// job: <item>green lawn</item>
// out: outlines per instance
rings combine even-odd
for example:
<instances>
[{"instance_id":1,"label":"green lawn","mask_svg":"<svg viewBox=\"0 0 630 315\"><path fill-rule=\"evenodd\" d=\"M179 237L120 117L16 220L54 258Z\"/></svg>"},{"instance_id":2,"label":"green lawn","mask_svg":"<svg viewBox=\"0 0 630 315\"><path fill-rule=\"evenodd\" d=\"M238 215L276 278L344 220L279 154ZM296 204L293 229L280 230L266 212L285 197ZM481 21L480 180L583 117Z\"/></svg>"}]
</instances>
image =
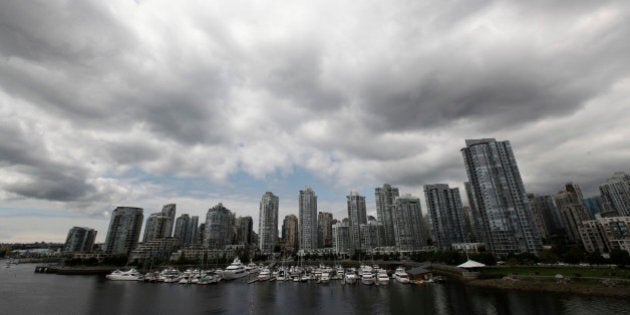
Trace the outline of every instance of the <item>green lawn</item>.
<instances>
[{"instance_id":1,"label":"green lawn","mask_svg":"<svg viewBox=\"0 0 630 315\"><path fill-rule=\"evenodd\" d=\"M558 274L569 277L576 277L574 276L588 277L619 278L630 279L630 269L616 268L618 269L602 268L574 267L537 267L534 266L530 267L491 267L485 268L481 271L484 276L494 277L510 275L514 274L519 275L528 275L551 276Z\"/></svg>"}]
</instances>

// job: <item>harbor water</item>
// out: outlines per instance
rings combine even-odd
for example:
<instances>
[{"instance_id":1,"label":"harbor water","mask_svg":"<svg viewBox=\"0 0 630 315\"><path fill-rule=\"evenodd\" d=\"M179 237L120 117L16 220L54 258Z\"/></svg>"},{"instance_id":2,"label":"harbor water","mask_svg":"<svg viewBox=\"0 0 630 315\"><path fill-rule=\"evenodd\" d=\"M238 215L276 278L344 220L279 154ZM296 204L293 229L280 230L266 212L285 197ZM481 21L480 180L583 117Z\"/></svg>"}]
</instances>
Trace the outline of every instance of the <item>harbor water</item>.
<instances>
[{"instance_id":1,"label":"harbor water","mask_svg":"<svg viewBox=\"0 0 630 315\"><path fill-rule=\"evenodd\" d=\"M9 268L2 267L0 271L0 314L573 314L627 314L630 310L630 301L622 299L536 292L503 291L468 287L456 281L449 281L441 284L403 285L393 281L387 286L344 285L339 281L332 281L327 284L284 282L264 282L248 284L246 278L209 285L190 285L118 281L107 281L104 276L68 276L34 273L34 264L13 265Z\"/></svg>"}]
</instances>

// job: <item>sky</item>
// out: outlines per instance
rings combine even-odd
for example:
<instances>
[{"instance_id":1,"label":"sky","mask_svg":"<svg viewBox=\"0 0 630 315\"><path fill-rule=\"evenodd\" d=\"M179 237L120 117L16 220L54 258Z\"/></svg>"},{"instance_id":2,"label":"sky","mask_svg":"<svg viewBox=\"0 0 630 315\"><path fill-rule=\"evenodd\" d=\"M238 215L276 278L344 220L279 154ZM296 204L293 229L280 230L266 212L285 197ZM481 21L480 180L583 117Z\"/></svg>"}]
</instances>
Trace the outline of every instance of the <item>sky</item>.
<instances>
[{"instance_id":1,"label":"sky","mask_svg":"<svg viewBox=\"0 0 630 315\"><path fill-rule=\"evenodd\" d=\"M280 197L280 224L285 215L298 213L298 191L310 185L318 196L319 211L331 211L336 218L347 217L346 196L351 189L366 196L368 213L375 215L374 188L389 183L422 199L424 184L446 183L459 188L467 178L460 150L467 139L492 138L510 140L528 193L553 194L568 180L579 184L586 196L596 195L600 184L617 171L630 171L630 14L629 1L116 1L0 1L0 242L63 241L72 225L98 229L97 243L104 241L112 210L119 206L143 207L145 218L168 203L177 203L177 212L205 217L206 210L220 202L240 216L251 215L257 231L259 202L264 192L271 191Z\"/></svg>"}]
</instances>

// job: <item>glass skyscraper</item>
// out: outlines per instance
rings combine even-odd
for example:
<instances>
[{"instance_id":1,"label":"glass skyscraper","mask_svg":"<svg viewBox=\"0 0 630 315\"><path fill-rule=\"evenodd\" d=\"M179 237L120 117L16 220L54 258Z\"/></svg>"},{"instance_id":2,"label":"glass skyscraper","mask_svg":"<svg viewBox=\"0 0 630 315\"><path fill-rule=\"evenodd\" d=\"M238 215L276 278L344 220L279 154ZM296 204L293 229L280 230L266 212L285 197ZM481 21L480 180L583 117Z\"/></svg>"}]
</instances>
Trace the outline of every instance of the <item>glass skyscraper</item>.
<instances>
[{"instance_id":1,"label":"glass skyscraper","mask_svg":"<svg viewBox=\"0 0 630 315\"><path fill-rule=\"evenodd\" d=\"M113 254L128 255L137 245L142 225L143 217L143 208L127 207L118 207L113 211L105 243L105 252L109 254Z\"/></svg>"},{"instance_id":2,"label":"glass skyscraper","mask_svg":"<svg viewBox=\"0 0 630 315\"><path fill-rule=\"evenodd\" d=\"M310 187L306 187L304 190L300 190L299 199L299 222L298 226L299 232L299 249L310 251L318 248L317 239L317 197L314 192Z\"/></svg>"},{"instance_id":3,"label":"glass skyscraper","mask_svg":"<svg viewBox=\"0 0 630 315\"><path fill-rule=\"evenodd\" d=\"M481 241L485 243L489 251L499 254L526 252L536 253L541 249L542 245L534 224L527 196L515 158L509 141L497 141L493 139L480 139L476 140L466 140L466 147L461 150L472 191L472 199L471 204L475 205L480 216L478 231Z\"/></svg>"},{"instance_id":4,"label":"glass skyscraper","mask_svg":"<svg viewBox=\"0 0 630 315\"><path fill-rule=\"evenodd\" d=\"M268 254L273 253L274 248L277 244L278 236L278 219L279 197L270 192L266 192L262 197L259 209L259 247L262 254Z\"/></svg>"}]
</instances>

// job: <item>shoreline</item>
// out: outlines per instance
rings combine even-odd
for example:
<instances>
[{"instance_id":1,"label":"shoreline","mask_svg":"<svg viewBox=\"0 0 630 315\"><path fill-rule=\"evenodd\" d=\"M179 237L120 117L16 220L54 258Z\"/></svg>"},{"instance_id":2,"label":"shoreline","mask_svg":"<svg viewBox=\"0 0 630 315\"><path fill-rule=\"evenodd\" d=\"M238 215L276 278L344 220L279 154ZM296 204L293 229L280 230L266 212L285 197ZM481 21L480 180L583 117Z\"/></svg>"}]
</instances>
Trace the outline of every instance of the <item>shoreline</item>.
<instances>
[{"instance_id":1,"label":"shoreline","mask_svg":"<svg viewBox=\"0 0 630 315\"><path fill-rule=\"evenodd\" d=\"M580 295L619 298L630 298L630 286L622 285L607 285L601 282L593 283L588 283L552 281L545 281L524 279L505 278L501 279L478 279L466 281L461 281L468 286L489 289L527 291L579 294ZM614 283L615 279L610 279L611 283Z\"/></svg>"}]
</instances>

